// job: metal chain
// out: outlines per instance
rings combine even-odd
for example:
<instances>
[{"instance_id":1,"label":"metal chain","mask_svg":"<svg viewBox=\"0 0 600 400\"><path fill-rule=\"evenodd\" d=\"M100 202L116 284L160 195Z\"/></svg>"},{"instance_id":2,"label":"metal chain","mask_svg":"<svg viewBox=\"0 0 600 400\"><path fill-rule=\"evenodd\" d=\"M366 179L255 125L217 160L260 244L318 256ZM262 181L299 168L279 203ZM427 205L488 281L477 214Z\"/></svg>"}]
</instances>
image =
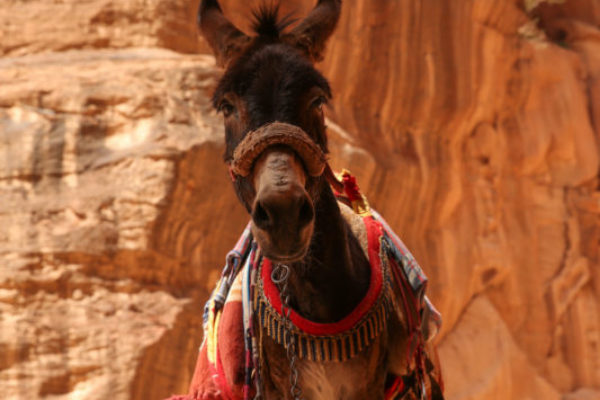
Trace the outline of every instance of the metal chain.
<instances>
[{"instance_id":1,"label":"metal chain","mask_svg":"<svg viewBox=\"0 0 600 400\"><path fill-rule=\"evenodd\" d=\"M285 339L287 357L289 361L290 375L290 392L294 400L302 400L302 391L298 384L298 380L299 376L296 364L297 359L295 337L292 332L293 326L292 322L290 318L291 310L289 304L291 296L288 292L288 287L289 267L284 264L278 264L273 270L271 274L271 279L274 284L280 286L280 295L282 306L282 314L284 315L285 325Z\"/></svg>"}]
</instances>

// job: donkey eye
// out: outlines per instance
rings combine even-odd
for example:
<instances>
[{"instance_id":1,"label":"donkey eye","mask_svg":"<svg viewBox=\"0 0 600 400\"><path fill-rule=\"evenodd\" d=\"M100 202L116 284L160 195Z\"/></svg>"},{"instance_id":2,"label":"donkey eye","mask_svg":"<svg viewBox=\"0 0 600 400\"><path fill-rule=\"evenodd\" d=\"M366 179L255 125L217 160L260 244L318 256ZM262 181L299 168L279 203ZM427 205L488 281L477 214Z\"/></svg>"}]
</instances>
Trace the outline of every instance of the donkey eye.
<instances>
[{"instance_id":1,"label":"donkey eye","mask_svg":"<svg viewBox=\"0 0 600 400\"><path fill-rule=\"evenodd\" d=\"M325 104L327 101L326 97L322 96L317 96L311 103L311 108L317 108L321 109L323 104Z\"/></svg>"},{"instance_id":2,"label":"donkey eye","mask_svg":"<svg viewBox=\"0 0 600 400\"><path fill-rule=\"evenodd\" d=\"M232 114L235 110L235 107L229 101L225 100L224 100L219 104L218 109L218 111L223 113L224 116L227 117Z\"/></svg>"}]
</instances>

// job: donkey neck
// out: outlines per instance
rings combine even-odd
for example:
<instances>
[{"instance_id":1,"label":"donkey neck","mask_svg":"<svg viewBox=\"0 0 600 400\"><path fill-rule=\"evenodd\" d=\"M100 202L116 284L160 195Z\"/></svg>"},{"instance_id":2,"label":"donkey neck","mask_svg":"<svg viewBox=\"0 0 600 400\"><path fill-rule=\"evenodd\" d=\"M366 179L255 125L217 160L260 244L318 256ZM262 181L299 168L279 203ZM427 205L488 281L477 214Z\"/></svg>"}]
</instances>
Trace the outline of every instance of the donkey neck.
<instances>
[{"instance_id":1,"label":"donkey neck","mask_svg":"<svg viewBox=\"0 0 600 400\"><path fill-rule=\"evenodd\" d=\"M304 317L314 322L327 323L339 321L353 310L364 297L368 289L370 277L370 265L357 239L342 215L335 197L328 183L323 178L320 183L320 193L318 202L315 206L315 228L312 241L305 259L297 263L292 264L289 285L291 297L291 307Z\"/></svg>"}]
</instances>

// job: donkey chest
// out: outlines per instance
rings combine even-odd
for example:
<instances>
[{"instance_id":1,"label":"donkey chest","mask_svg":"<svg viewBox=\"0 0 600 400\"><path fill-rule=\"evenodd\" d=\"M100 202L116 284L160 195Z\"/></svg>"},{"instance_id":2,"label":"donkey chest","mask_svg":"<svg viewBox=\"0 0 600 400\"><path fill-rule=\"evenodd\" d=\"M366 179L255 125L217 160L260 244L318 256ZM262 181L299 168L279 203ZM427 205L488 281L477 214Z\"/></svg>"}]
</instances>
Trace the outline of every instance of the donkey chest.
<instances>
[{"instance_id":1,"label":"donkey chest","mask_svg":"<svg viewBox=\"0 0 600 400\"><path fill-rule=\"evenodd\" d=\"M310 362L300 367L300 385L307 399L320 400L343 399L376 399L383 398L382 394L383 382L383 372L373 371L366 370L366 365L371 364L365 359L352 363L348 362L340 363L335 362L328 364Z\"/></svg>"},{"instance_id":2,"label":"donkey chest","mask_svg":"<svg viewBox=\"0 0 600 400\"><path fill-rule=\"evenodd\" d=\"M308 400L346 400L383 399L383 388L386 371L384 338L379 338L360 354L349 360L342 362L318 362L307 360L297 360L296 364L299 375L298 382L304 398ZM268 369L268 383L265 387L265 399L293 399L289 394L289 381L290 373L289 362L281 346L274 342L269 341L265 346Z\"/></svg>"}]
</instances>

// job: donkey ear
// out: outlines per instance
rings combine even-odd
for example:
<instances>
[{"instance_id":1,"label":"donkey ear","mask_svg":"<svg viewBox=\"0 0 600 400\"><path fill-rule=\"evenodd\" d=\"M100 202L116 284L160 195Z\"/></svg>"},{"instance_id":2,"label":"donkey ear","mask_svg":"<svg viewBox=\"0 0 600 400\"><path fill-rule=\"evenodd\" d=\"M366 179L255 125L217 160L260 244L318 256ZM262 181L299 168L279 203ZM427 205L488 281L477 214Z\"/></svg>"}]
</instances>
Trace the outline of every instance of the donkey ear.
<instances>
[{"instance_id":1,"label":"donkey ear","mask_svg":"<svg viewBox=\"0 0 600 400\"><path fill-rule=\"evenodd\" d=\"M198 25L202 34L211 47L219 65L223 66L227 64L233 57L239 53L243 45L248 42L250 38L238 29L229 21L225 18L217 0L202 0L199 6L198 13Z\"/></svg>"},{"instance_id":2,"label":"donkey ear","mask_svg":"<svg viewBox=\"0 0 600 400\"><path fill-rule=\"evenodd\" d=\"M318 0L318 3L306 18L290 32L289 37L294 45L302 50L315 62L322 59L322 54L325 48L325 43L336 27L341 11L341 0Z\"/></svg>"}]
</instances>

